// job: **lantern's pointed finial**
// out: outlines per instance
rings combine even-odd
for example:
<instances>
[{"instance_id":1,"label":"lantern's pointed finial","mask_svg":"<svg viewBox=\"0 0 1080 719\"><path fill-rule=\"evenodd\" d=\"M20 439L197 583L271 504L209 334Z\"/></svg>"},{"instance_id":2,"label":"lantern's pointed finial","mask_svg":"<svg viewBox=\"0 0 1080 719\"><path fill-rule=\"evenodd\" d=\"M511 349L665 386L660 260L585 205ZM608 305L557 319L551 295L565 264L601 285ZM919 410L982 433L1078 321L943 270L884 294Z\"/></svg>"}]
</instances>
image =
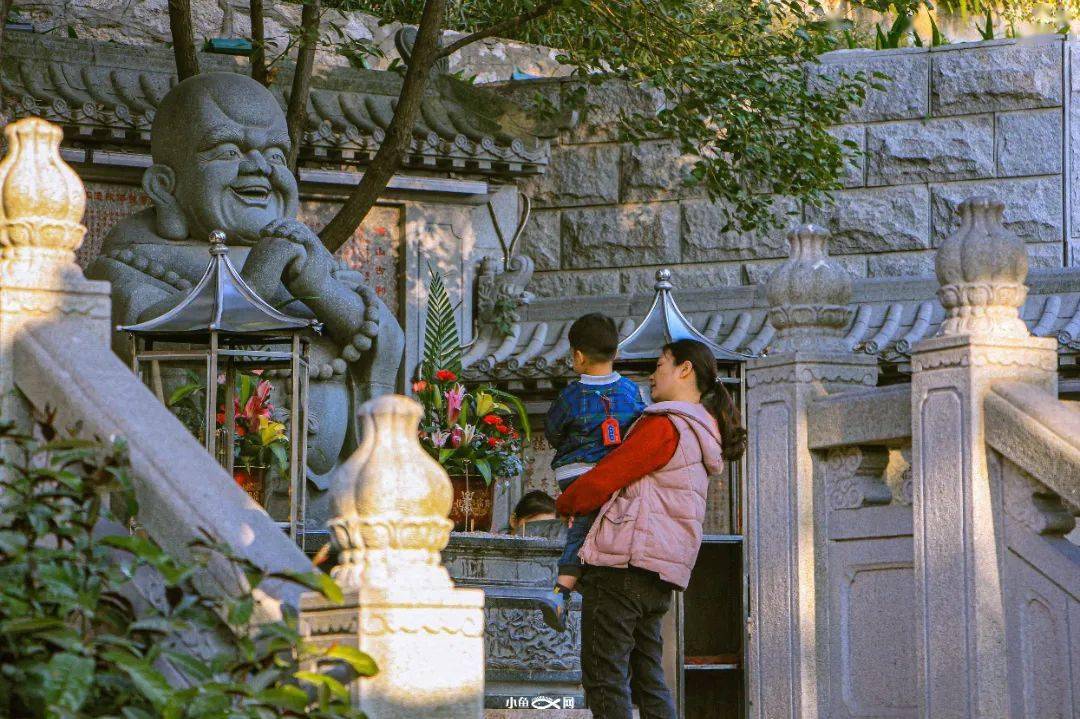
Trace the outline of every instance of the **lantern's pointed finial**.
<instances>
[{"instance_id":1,"label":"lantern's pointed finial","mask_svg":"<svg viewBox=\"0 0 1080 719\"><path fill-rule=\"evenodd\" d=\"M210 233L209 238L210 246L209 251L211 255L215 256L227 254L228 250L226 242L227 237L224 231L217 229Z\"/></svg>"}]
</instances>

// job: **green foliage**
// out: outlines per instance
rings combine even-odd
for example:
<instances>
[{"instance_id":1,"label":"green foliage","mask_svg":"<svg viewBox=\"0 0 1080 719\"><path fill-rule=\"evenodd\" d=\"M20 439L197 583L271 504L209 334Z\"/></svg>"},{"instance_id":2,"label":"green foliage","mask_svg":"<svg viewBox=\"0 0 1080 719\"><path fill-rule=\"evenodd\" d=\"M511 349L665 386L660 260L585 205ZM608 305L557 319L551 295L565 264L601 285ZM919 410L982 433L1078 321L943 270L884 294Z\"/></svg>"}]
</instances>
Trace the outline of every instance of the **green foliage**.
<instances>
[{"instance_id":1,"label":"green foliage","mask_svg":"<svg viewBox=\"0 0 1080 719\"><path fill-rule=\"evenodd\" d=\"M445 287L441 273L430 269L431 279L428 290L428 300L421 373L424 378L432 377L437 370L447 370L460 377L462 367L461 363L462 355L460 338L453 307Z\"/></svg>"},{"instance_id":2,"label":"green foliage","mask_svg":"<svg viewBox=\"0 0 1080 719\"><path fill-rule=\"evenodd\" d=\"M347 647L316 648L302 640L295 611L286 607L282 621L255 622L253 592L265 579L299 583L340 602L340 591L324 573L265 573L246 560L206 540L193 542L182 561L139 534L101 534L115 518L108 508L130 517L136 513L124 445L60 437L47 421L40 428L44 442L16 432L10 424L0 426L0 439L10 451L0 468L0 716L33 719L267 719L279 717L314 717L320 719L361 719L337 680L311 671L314 666L347 665L358 675L369 676L377 670L369 656ZM216 596L199 587L209 562L230 564L250 589L233 596ZM132 578L140 577L142 587L161 587L145 596L133 591ZM169 678L184 675L186 683Z\"/></svg>"},{"instance_id":3,"label":"green foliage","mask_svg":"<svg viewBox=\"0 0 1080 719\"><path fill-rule=\"evenodd\" d=\"M794 197L818 207L838 185L846 153L826 128L841 122L847 110L862 101L870 78L859 74L832 76L807 83L805 69L824 47L838 47L844 40L813 14L817 3L798 0L749 1L742 0L563 0L541 18L500 30L499 36L559 48L558 60L571 68L582 83L576 92L566 88L560 101L563 107L581 105L588 111L595 84L618 79L630 89L627 100L618 107L623 138L636 142L652 138L673 138L691 163L685 182L702 188L727 213L727 229L753 230L791 220L772 213L773 196ZM466 33L488 28L546 4L537 0L450 0L443 28ZM385 22L418 23L426 0L341 0L336 6L371 13Z\"/></svg>"},{"instance_id":4,"label":"green foliage","mask_svg":"<svg viewBox=\"0 0 1080 719\"><path fill-rule=\"evenodd\" d=\"M985 41L994 39L994 31L992 9L991 7L987 6L985 12L984 22L981 27L976 24L976 29L979 33L981 39Z\"/></svg>"}]
</instances>

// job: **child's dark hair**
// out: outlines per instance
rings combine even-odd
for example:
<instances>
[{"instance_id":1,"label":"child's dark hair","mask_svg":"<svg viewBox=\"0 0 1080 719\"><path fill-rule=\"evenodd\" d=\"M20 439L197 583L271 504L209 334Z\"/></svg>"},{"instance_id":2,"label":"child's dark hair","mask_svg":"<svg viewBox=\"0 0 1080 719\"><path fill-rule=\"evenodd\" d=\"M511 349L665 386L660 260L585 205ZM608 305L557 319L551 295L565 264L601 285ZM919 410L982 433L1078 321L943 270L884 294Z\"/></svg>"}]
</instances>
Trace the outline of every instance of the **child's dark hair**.
<instances>
[{"instance_id":1,"label":"child's dark hair","mask_svg":"<svg viewBox=\"0 0 1080 719\"><path fill-rule=\"evenodd\" d=\"M731 461L739 459L745 451L747 433L742 424L740 414L730 393L719 379L717 366L713 354L705 344L691 339L682 339L664 345L663 350L671 355L676 365L689 361L694 369L697 387L701 394L701 402L717 421L720 430L722 443L722 454L725 459Z\"/></svg>"},{"instance_id":2,"label":"child's dark hair","mask_svg":"<svg viewBox=\"0 0 1080 719\"><path fill-rule=\"evenodd\" d=\"M556 505L555 501L551 496L544 492L539 490L535 490L527 493L518 501L513 510L513 515L518 521L542 514L552 514L556 512Z\"/></svg>"},{"instance_id":3,"label":"child's dark hair","mask_svg":"<svg viewBox=\"0 0 1080 719\"><path fill-rule=\"evenodd\" d=\"M605 362L615 359L619 340L617 327L613 319L601 313L591 313L582 316L573 322L568 334L569 343L572 349L580 351L590 360L596 362Z\"/></svg>"}]
</instances>

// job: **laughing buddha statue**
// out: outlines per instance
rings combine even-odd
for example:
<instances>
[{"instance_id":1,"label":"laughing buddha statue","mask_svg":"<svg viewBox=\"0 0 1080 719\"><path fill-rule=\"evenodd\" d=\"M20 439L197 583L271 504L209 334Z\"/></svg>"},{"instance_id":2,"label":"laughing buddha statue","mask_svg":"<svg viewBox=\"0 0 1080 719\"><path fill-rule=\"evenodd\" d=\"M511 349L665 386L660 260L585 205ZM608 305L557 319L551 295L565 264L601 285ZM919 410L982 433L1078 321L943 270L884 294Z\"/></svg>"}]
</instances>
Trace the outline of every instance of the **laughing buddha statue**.
<instances>
[{"instance_id":1,"label":"laughing buddha statue","mask_svg":"<svg viewBox=\"0 0 1080 719\"><path fill-rule=\"evenodd\" d=\"M394 316L357 273L335 259L311 229L295 218L299 208L298 182L286 164L290 145L285 116L274 96L258 82L240 74L210 73L192 77L174 86L158 106L150 135L153 165L146 170L141 183L154 205L117 223L106 237L102 252L86 274L112 283L113 326L150 320L175 305L198 280L207 266L209 234L219 228L226 233L230 257L250 286L265 300L291 314L317 318L326 329L311 345L307 473L309 489L308 527L322 526L326 520L329 477L335 467L352 453L358 442L357 409L364 400L396 390L404 345L403 333ZM125 336L114 334L114 349L124 357L129 351Z\"/></svg>"}]
</instances>

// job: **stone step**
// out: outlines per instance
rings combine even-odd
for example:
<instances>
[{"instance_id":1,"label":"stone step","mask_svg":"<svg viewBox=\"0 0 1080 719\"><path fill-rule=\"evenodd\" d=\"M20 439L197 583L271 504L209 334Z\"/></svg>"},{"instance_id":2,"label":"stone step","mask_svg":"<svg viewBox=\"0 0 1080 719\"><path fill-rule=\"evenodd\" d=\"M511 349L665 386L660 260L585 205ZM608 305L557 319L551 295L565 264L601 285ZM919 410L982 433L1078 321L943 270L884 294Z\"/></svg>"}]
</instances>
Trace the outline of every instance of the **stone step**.
<instances>
[{"instance_id":1,"label":"stone step","mask_svg":"<svg viewBox=\"0 0 1080 719\"><path fill-rule=\"evenodd\" d=\"M490 709L485 709L484 719L592 719L592 712L587 709ZM633 719L639 719L639 713L636 707L633 711Z\"/></svg>"},{"instance_id":2,"label":"stone step","mask_svg":"<svg viewBox=\"0 0 1080 719\"><path fill-rule=\"evenodd\" d=\"M587 709L485 709L484 719L592 719L592 712Z\"/></svg>"}]
</instances>

